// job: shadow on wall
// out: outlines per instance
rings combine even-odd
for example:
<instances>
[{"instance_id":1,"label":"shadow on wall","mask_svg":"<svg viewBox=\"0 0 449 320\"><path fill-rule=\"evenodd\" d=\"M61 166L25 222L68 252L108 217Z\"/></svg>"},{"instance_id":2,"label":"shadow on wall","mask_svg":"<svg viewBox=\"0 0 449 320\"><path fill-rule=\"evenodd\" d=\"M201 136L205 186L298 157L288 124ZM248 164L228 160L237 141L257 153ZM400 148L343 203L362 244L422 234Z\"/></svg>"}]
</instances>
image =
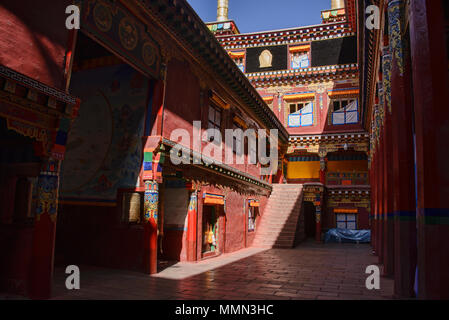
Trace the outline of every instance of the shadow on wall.
<instances>
[{"instance_id":1,"label":"shadow on wall","mask_svg":"<svg viewBox=\"0 0 449 320\"><path fill-rule=\"evenodd\" d=\"M0 63L10 68L51 86L64 89L64 62L69 35L69 31L65 26L65 8L73 2L69 0L48 0L44 1L24 0L19 1L13 0L2 0L0 4L0 31L4 40L0 43L2 50L0 50Z\"/></svg>"}]
</instances>

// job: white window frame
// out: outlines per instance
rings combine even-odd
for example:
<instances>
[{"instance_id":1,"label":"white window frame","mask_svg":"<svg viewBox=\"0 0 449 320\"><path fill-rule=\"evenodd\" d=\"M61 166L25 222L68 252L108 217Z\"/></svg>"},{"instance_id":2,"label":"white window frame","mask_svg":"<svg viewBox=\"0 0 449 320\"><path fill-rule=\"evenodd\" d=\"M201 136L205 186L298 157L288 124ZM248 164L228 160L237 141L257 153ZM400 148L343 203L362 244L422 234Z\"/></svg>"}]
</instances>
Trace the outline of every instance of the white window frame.
<instances>
[{"instance_id":1,"label":"white window frame","mask_svg":"<svg viewBox=\"0 0 449 320\"><path fill-rule=\"evenodd\" d=\"M331 102L332 111L331 118L331 124L334 125L340 125L355 124L359 123L359 108L358 99L356 98L338 98L336 99L332 99ZM334 123L334 115L336 114L344 114L344 122L342 123ZM345 109L351 102L356 101L356 110L352 111L349 111L345 110ZM349 113L355 113L356 115L356 121L354 122L348 122L347 119L347 114ZM340 103L340 107L341 108L336 111L334 105L335 101ZM342 107L342 102L348 102L346 106Z\"/></svg>"},{"instance_id":2,"label":"white window frame","mask_svg":"<svg viewBox=\"0 0 449 320\"><path fill-rule=\"evenodd\" d=\"M313 126L314 124L314 101L312 100L306 100L304 101L299 101L292 103L288 103L288 113L289 111L287 122L287 126L291 128L296 127L304 127ZM299 115L300 119L299 124L298 126L291 126L290 123L290 118L293 114L293 116L297 116ZM302 124L302 120L303 116L307 116L309 115L313 116L312 117L312 123L310 124L304 125ZM311 112L303 113L302 112L302 111L308 104L312 104L312 108ZM292 105L296 105L296 111L292 113L290 108ZM303 105L302 109L298 109L298 105ZM294 114L299 111L297 110L302 110L299 114Z\"/></svg>"}]
</instances>

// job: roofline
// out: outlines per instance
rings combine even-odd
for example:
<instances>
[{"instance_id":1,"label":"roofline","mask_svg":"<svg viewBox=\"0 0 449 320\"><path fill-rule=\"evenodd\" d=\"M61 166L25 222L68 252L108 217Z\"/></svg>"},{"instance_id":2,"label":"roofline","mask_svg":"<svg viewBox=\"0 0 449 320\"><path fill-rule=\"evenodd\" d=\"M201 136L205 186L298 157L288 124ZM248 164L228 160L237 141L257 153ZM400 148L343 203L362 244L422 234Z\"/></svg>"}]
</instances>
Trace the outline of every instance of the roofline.
<instances>
[{"instance_id":1,"label":"roofline","mask_svg":"<svg viewBox=\"0 0 449 320\"><path fill-rule=\"evenodd\" d=\"M255 35L259 34L270 33L279 32L292 31L310 28L313 28L326 26L332 26L344 23L348 23L349 22L345 20L344 22L335 22L327 24L321 24L304 26L294 27L282 29L278 29L262 31L246 33L241 33L237 35L233 35L236 36ZM224 35L222 36L217 36L220 37L230 37L230 35Z\"/></svg>"},{"instance_id":2,"label":"roofline","mask_svg":"<svg viewBox=\"0 0 449 320\"><path fill-rule=\"evenodd\" d=\"M226 86L239 97L242 104L247 106L253 112L260 122L270 129L278 129L280 132L280 140L288 144L288 132L274 113L268 106L258 92L234 62L228 53L186 0L171 0L162 2L156 1L142 3L138 1L140 5L151 11L155 15L160 18L165 25L170 31L172 35L178 38L188 45L188 50L193 53L208 64L224 81L222 83ZM160 10L161 7L169 7L173 10L181 17L186 18L179 24L171 18L167 18L168 10ZM192 33L180 31L184 23ZM195 37L200 44L193 46L191 37ZM199 55L194 51L200 51Z\"/></svg>"},{"instance_id":3,"label":"roofline","mask_svg":"<svg viewBox=\"0 0 449 320\"><path fill-rule=\"evenodd\" d=\"M229 22L233 22L238 32L238 34L241 34L239 29L235 21L236 20L230 19L229 20L223 21L217 21L205 22L203 23L207 25L216 24L223 24Z\"/></svg>"}]
</instances>

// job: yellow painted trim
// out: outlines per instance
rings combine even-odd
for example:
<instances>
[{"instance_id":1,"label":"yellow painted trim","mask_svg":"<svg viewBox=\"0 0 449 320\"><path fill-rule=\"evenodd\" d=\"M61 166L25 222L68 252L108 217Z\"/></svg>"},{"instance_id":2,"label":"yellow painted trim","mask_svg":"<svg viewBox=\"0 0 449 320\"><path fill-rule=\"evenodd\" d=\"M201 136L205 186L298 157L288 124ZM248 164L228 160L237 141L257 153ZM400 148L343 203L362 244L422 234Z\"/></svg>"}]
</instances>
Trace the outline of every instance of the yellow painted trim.
<instances>
[{"instance_id":1,"label":"yellow painted trim","mask_svg":"<svg viewBox=\"0 0 449 320\"><path fill-rule=\"evenodd\" d=\"M233 121L240 125L241 126L245 129L247 129L248 125L246 124L244 120L237 116L236 115L233 119Z\"/></svg>"},{"instance_id":2,"label":"yellow painted trim","mask_svg":"<svg viewBox=\"0 0 449 320\"><path fill-rule=\"evenodd\" d=\"M245 56L245 52L228 52L229 56L232 58L243 58Z\"/></svg>"},{"instance_id":3,"label":"yellow painted trim","mask_svg":"<svg viewBox=\"0 0 449 320\"><path fill-rule=\"evenodd\" d=\"M334 213L358 213L358 208L352 208L348 209L340 208L334 208Z\"/></svg>"},{"instance_id":4,"label":"yellow painted trim","mask_svg":"<svg viewBox=\"0 0 449 320\"><path fill-rule=\"evenodd\" d=\"M287 101L297 100L314 99L315 97L315 93L308 93L304 94L298 94L288 95L284 96L284 100Z\"/></svg>"},{"instance_id":5,"label":"yellow painted trim","mask_svg":"<svg viewBox=\"0 0 449 320\"><path fill-rule=\"evenodd\" d=\"M300 52L309 51L310 49L310 45L303 45L301 46L293 46L289 48L289 50L291 53Z\"/></svg>"},{"instance_id":6,"label":"yellow painted trim","mask_svg":"<svg viewBox=\"0 0 449 320\"><path fill-rule=\"evenodd\" d=\"M215 104L223 109L227 109L226 110L230 108L230 104L228 104L222 99L217 95L214 93L213 92L211 99Z\"/></svg>"},{"instance_id":7,"label":"yellow painted trim","mask_svg":"<svg viewBox=\"0 0 449 320\"><path fill-rule=\"evenodd\" d=\"M347 90L343 91L334 91L328 92L328 96L330 97L334 97L346 95L357 95L359 94L359 90Z\"/></svg>"}]
</instances>

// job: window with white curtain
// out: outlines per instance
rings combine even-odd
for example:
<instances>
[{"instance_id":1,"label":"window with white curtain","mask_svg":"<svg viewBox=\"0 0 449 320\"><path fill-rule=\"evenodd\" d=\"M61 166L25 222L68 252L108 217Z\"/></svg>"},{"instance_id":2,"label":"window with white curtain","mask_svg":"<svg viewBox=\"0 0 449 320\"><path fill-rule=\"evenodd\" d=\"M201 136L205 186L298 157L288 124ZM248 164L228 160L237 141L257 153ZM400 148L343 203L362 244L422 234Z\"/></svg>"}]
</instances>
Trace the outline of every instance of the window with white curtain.
<instances>
[{"instance_id":1,"label":"window with white curtain","mask_svg":"<svg viewBox=\"0 0 449 320\"><path fill-rule=\"evenodd\" d=\"M358 123L359 119L358 118L358 103L357 99L343 99L339 100L332 100L332 124L334 125L353 124Z\"/></svg>"},{"instance_id":2,"label":"window with white curtain","mask_svg":"<svg viewBox=\"0 0 449 320\"><path fill-rule=\"evenodd\" d=\"M313 102L309 101L305 101L307 102L302 102L290 104L289 107L288 126L291 127L312 126L314 121L313 116Z\"/></svg>"}]
</instances>

